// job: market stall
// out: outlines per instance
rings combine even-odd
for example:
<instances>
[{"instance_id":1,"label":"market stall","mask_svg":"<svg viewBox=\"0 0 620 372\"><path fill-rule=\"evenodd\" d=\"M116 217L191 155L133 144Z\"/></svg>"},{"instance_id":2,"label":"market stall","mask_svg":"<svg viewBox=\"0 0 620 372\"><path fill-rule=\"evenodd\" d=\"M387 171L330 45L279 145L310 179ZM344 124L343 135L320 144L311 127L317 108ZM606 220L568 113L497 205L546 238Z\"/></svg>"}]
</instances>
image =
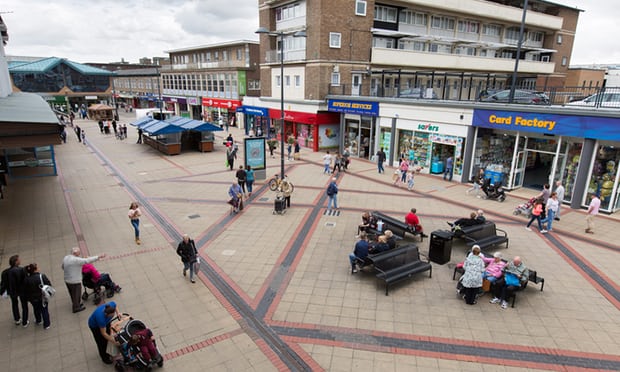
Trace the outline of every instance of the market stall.
<instances>
[{"instance_id":1,"label":"market stall","mask_svg":"<svg viewBox=\"0 0 620 372\"><path fill-rule=\"evenodd\" d=\"M114 108L110 106L103 104L94 104L88 107L88 117L92 120L108 120L106 119L113 120L114 118Z\"/></svg>"},{"instance_id":2,"label":"market stall","mask_svg":"<svg viewBox=\"0 0 620 372\"><path fill-rule=\"evenodd\" d=\"M184 133L182 141L184 145L183 147L196 148L202 152L211 152L214 148L214 140L215 138L213 132L218 131L222 131L223 129L216 125L210 123L192 119L179 117L174 117L166 121L172 124L178 126L189 132ZM185 143L189 144L185 147Z\"/></svg>"}]
</instances>

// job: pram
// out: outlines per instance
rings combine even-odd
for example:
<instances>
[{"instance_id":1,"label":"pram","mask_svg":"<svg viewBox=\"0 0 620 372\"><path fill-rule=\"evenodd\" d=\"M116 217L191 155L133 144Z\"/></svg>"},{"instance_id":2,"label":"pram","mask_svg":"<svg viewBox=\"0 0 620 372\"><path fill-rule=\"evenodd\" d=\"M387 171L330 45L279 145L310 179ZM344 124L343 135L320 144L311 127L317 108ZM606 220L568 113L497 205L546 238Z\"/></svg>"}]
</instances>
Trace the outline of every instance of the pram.
<instances>
[{"instance_id":1,"label":"pram","mask_svg":"<svg viewBox=\"0 0 620 372\"><path fill-rule=\"evenodd\" d=\"M514 215L518 215L523 214L527 217L531 217L531 210L536 199L536 197L532 197L530 200L525 203L520 204L516 206L514 211L513 212Z\"/></svg>"},{"instance_id":2,"label":"pram","mask_svg":"<svg viewBox=\"0 0 620 372\"><path fill-rule=\"evenodd\" d=\"M116 332L115 339L119 344L120 356L115 363L115 370L120 372L125 371L127 367L137 370L141 370L150 371L153 366L143 359L138 345L132 345L130 341L133 335L137 332L147 329L146 325L142 321L135 319L125 313L119 317L113 318L110 324L110 328ZM164 363L163 358L157 349L156 363L158 367L162 367Z\"/></svg>"}]
</instances>

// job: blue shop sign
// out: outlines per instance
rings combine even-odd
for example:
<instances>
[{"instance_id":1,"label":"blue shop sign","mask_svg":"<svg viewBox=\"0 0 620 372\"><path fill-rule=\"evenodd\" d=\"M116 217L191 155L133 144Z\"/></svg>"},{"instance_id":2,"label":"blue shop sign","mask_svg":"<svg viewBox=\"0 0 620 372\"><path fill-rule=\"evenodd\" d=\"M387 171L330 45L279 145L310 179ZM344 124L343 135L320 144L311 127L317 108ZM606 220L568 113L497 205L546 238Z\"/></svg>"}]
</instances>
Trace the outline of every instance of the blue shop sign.
<instances>
[{"instance_id":1,"label":"blue shop sign","mask_svg":"<svg viewBox=\"0 0 620 372\"><path fill-rule=\"evenodd\" d=\"M620 141L620 118L599 117L587 116L577 116L553 114L523 112L480 110L474 110L473 121L473 126L480 127L497 129L532 132L545 134L617 141Z\"/></svg>"},{"instance_id":2,"label":"blue shop sign","mask_svg":"<svg viewBox=\"0 0 620 372\"><path fill-rule=\"evenodd\" d=\"M263 116L268 117L269 113L268 108L259 107L251 106L241 106L236 109L237 112L241 112L248 115Z\"/></svg>"},{"instance_id":3,"label":"blue shop sign","mask_svg":"<svg viewBox=\"0 0 620 372\"><path fill-rule=\"evenodd\" d=\"M334 112L363 115L366 116L379 116L379 106L378 102L355 101L349 100L333 100L329 99L328 102L328 111Z\"/></svg>"}]
</instances>

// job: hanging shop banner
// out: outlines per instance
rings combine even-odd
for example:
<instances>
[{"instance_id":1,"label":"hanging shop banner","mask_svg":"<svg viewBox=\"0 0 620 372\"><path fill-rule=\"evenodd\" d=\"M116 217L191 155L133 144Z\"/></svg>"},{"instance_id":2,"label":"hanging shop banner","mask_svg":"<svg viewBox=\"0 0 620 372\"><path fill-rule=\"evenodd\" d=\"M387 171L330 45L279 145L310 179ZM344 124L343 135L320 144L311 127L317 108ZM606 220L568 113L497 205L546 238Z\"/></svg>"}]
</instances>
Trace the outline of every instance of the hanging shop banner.
<instances>
[{"instance_id":1,"label":"hanging shop banner","mask_svg":"<svg viewBox=\"0 0 620 372\"><path fill-rule=\"evenodd\" d=\"M356 101L348 100L333 100L329 99L328 102L328 111L333 112L362 115L367 116L379 116L379 103L377 102Z\"/></svg>"},{"instance_id":2,"label":"hanging shop banner","mask_svg":"<svg viewBox=\"0 0 620 372\"><path fill-rule=\"evenodd\" d=\"M253 137L244 139L244 144L245 164L255 170L261 170L266 168L266 164L265 137Z\"/></svg>"},{"instance_id":3,"label":"hanging shop banner","mask_svg":"<svg viewBox=\"0 0 620 372\"><path fill-rule=\"evenodd\" d=\"M202 100L202 105L207 107L211 107L231 109L235 109L238 107L242 106L242 102L239 100L220 99L203 97Z\"/></svg>"},{"instance_id":4,"label":"hanging shop banner","mask_svg":"<svg viewBox=\"0 0 620 372\"><path fill-rule=\"evenodd\" d=\"M542 113L502 111L482 110L474 110L473 125L479 127L508 130L532 132L547 134L616 141L620 141L620 118L548 114Z\"/></svg>"},{"instance_id":5,"label":"hanging shop banner","mask_svg":"<svg viewBox=\"0 0 620 372\"><path fill-rule=\"evenodd\" d=\"M248 115L263 116L268 117L269 115L269 109L267 108L251 106L244 106L238 107L235 112L239 112L244 113Z\"/></svg>"}]
</instances>

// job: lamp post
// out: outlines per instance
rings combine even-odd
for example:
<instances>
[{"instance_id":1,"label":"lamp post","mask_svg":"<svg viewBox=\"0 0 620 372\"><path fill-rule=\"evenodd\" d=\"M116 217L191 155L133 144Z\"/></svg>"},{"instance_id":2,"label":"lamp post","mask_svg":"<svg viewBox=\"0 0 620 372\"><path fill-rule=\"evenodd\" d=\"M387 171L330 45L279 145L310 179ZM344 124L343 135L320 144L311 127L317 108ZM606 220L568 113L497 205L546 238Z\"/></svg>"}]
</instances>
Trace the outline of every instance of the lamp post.
<instances>
[{"instance_id":1,"label":"lamp post","mask_svg":"<svg viewBox=\"0 0 620 372\"><path fill-rule=\"evenodd\" d=\"M284 180L285 172L285 168L284 149L285 143L284 139L285 135L285 130L284 91L284 36L288 35L287 33L280 31L271 31L264 27L258 27L260 28L254 32L258 34L265 34L269 36L274 36L278 38L280 42L279 53L280 51L280 92L281 96L280 99L281 121L280 136L281 134L280 145L281 149L280 168L280 178ZM305 31L298 31L293 34L293 37L306 37Z\"/></svg>"},{"instance_id":2,"label":"lamp post","mask_svg":"<svg viewBox=\"0 0 620 372\"><path fill-rule=\"evenodd\" d=\"M528 0L524 0L522 16L520 27L519 36L517 47L515 63L513 72L512 77L512 81L510 90L509 95L509 103L513 103L514 99L518 72L519 60L523 42L525 23L528 4Z\"/></svg>"}]
</instances>

